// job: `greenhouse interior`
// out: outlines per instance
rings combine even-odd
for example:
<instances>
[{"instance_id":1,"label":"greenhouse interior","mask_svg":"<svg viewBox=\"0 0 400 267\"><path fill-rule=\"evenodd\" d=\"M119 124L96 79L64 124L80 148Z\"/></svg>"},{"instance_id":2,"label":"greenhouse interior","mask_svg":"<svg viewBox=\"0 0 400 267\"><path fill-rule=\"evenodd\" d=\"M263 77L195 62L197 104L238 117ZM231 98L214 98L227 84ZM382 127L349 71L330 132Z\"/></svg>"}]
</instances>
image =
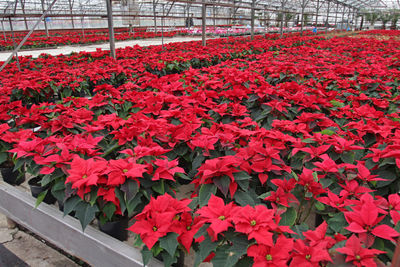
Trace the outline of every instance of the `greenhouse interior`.
<instances>
[{"instance_id":1,"label":"greenhouse interior","mask_svg":"<svg viewBox=\"0 0 400 267\"><path fill-rule=\"evenodd\" d=\"M26 0L0 1L0 266L80 266L269 267L400 266L400 0Z\"/></svg>"}]
</instances>

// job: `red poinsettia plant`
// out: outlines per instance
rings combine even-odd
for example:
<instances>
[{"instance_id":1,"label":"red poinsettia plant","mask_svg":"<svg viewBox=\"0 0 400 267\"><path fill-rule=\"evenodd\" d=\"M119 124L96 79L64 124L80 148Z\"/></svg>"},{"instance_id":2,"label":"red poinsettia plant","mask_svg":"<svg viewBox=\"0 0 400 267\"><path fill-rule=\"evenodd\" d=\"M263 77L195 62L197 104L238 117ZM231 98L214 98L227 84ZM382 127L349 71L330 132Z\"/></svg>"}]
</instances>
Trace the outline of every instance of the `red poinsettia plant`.
<instances>
[{"instance_id":1,"label":"red poinsettia plant","mask_svg":"<svg viewBox=\"0 0 400 267\"><path fill-rule=\"evenodd\" d=\"M165 45L164 49L158 46L126 48L117 51L117 60L108 57L107 50L54 57L46 55L35 59L21 58L21 73L13 62L0 74L1 86L0 124L3 128L0 139L7 143L9 153L15 153L18 166L25 165L30 174L41 177L41 184L50 186L52 194L64 204L64 214L74 211L84 228L96 217L102 222L114 220L122 216L131 218L130 231L137 234L136 245L141 246L145 265L154 256L162 259L167 266L177 262L182 253L196 253L195 265L208 260L216 266L336 266L342 264L352 264L358 266L375 266L389 263L393 257L399 235L400 205L400 157L399 76L398 43L395 39L336 37L330 38L314 35L286 34L283 39L273 35L257 36L253 41L245 37L210 40L208 46L199 48L198 42ZM190 188L187 196L181 198L182 188ZM48 101L47 94L54 96L56 100Z\"/></svg>"}]
</instances>

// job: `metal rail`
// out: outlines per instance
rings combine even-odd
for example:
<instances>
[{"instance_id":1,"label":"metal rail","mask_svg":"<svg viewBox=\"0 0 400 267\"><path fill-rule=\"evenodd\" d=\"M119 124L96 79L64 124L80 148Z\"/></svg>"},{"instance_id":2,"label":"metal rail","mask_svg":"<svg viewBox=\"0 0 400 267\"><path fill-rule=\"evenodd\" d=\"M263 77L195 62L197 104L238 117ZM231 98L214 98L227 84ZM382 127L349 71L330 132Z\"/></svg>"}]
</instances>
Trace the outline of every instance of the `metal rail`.
<instances>
[{"instance_id":1,"label":"metal rail","mask_svg":"<svg viewBox=\"0 0 400 267\"><path fill-rule=\"evenodd\" d=\"M27 193L20 190L12 186L0 181L0 212L19 224L45 239L68 253L83 260L93 266L100 267L118 266L119 267L136 267L143 266L141 254L139 250L113 238L101 232L95 228L89 225L84 233L78 220L70 216L64 216L56 207L42 203L39 207L35 209L35 199ZM147 266L158 267L163 266L160 261L154 260Z\"/></svg>"}]
</instances>

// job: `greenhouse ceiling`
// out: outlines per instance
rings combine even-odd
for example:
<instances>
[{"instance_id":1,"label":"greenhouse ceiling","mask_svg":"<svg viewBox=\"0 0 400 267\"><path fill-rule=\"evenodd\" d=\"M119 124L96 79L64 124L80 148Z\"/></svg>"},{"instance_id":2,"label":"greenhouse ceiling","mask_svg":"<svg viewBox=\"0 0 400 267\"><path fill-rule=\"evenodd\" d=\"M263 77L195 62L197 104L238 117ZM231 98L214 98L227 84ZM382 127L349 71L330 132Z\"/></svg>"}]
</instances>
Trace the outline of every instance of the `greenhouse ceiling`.
<instances>
[{"instance_id":1,"label":"greenhouse ceiling","mask_svg":"<svg viewBox=\"0 0 400 267\"><path fill-rule=\"evenodd\" d=\"M396 9L400 9L400 0L298 0L294 1L284 0L254 0L255 8L260 9L264 8L270 11L289 10L295 13L300 12L303 5L311 12L321 5L323 9L328 9L328 2L331 7L338 5L359 11L369 12L378 10L385 11ZM70 15L78 16L105 15L106 11L106 0L57 0L49 14L53 16L72 16ZM0 0L0 12L7 15L26 16L30 16L40 14L48 7L53 0L30 0L4 1ZM122 15L125 6L129 5L129 2L135 2L139 7L140 12L147 10L146 5L151 7L156 4L156 7L163 6L170 9L174 6L201 6L203 0L141 0L135 1L124 0L120 1L112 1L115 15ZM250 9L252 5L252 0L204 0L207 6L218 6L222 8Z\"/></svg>"}]
</instances>

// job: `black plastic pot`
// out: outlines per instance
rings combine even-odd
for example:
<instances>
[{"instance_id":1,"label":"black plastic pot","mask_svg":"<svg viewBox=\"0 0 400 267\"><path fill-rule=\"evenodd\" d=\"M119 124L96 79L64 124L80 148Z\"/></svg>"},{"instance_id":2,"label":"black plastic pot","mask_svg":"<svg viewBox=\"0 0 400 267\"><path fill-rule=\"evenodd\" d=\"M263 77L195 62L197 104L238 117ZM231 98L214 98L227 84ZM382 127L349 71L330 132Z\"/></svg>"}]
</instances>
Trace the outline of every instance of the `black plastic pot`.
<instances>
[{"instance_id":1,"label":"black plastic pot","mask_svg":"<svg viewBox=\"0 0 400 267\"><path fill-rule=\"evenodd\" d=\"M116 221L108 222L107 222L103 224L99 223L99 230L121 241L123 241L127 240L128 234L127 230L128 226L128 219L124 217Z\"/></svg>"},{"instance_id":2,"label":"black plastic pot","mask_svg":"<svg viewBox=\"0 0 400 267\"><path fill-rule=\"evenodd\" d=\"M47 187L42 187L40 183L41 179L40 177L36 177L34 178L33 178L28 181L28 185L30 186L31 191L31 195L35 198L37 198L41 192L42 192L48 189ZM49 189L43 201L48 204L53 204L56 202L56 198L54 198Z\"/></svg>"},{"instance_id":3,"label":"black plastic pot","mask_svg":"<svg viewBox=\"0 0 400 267\"><path fill-rule=\"evenodd\" d=\"M19 177L19 172L17 171L13 171L13 167L1 167L0 170L2 176L4 181L9 184L14 185L18 185L22 184L25 180L25 175Z\"/></svg>"}]
</instances>

